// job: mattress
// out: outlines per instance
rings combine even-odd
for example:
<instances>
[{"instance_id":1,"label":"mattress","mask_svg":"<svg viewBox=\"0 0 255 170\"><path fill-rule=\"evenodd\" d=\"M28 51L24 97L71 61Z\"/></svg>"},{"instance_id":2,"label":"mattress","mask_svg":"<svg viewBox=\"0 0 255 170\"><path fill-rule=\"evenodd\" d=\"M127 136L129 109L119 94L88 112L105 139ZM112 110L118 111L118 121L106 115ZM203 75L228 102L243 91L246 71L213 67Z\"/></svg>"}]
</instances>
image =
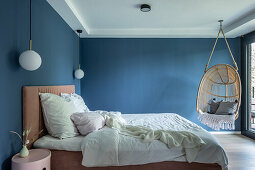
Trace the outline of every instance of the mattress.
<instances>
[{"instance_id":1,"label":"mattress","mask_svg":"<svg viewBox=\"0 0 255 170\"><path fill-rule=\"evenodd\" d=\"M222 166L223 169L227 169L228 160L224 151L222 147L214 137L201 127L181 117L176 114L162 113L163 114L122 114L122 117L126 120L127 124L136 125L140 125L149 127L153 129L162 129L167 130L171 129L178 130L189 129L193 133L197 135L203 139L207 143L199 152L195 162L204 163L216 163ZM146 143L142 142L142 140L128 136L120 135L120 141L118 150L119 154L119 163L122 165L133 165L150 163L154 162L171 161L186 161L185 154L181 147L173 148L169 149L165 144L157 140L150 143ZM57 150L76 151L81 151L81 143L84 137L85 136L79 136L71 138L59 139L47 135L37 140L34 144L34 147L39 148L45 148Z\"/></svg>"}]
</instances>

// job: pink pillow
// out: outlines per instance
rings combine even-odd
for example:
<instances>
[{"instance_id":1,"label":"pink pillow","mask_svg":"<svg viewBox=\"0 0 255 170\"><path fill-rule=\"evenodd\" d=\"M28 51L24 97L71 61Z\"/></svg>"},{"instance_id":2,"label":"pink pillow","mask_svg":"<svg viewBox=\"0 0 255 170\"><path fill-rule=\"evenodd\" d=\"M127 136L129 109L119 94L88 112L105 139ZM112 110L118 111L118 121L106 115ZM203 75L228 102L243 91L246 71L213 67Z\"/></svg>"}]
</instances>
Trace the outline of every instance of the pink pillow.
<instances>
[{"instance_id":1,"label":"pink pillow","mask_svg":"<svg viewBox=\"0 0 255 170\"><path fill-rule=\"evenodd\" d=\"M94 112L88 113L90 112L85 112L87 113L75 113L70 116L72 117L70 117L76 126L80 133L80 134L85 135L86 135L92 132L102 128L105 124L105 120L102 115L99 114Z\"/></svg>"}]
</instances>

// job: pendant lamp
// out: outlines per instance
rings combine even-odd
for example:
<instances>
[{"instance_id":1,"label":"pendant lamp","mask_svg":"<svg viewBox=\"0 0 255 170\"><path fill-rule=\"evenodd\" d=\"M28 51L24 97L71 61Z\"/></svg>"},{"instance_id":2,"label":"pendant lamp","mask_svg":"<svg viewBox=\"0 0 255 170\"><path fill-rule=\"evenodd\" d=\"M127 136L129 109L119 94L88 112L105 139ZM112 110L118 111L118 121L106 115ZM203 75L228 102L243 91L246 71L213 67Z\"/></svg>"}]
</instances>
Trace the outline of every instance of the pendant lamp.
<instances>
[{"instance_id":1,"label":"pendant lamp","mask_svg":"<svg viewBox=\"0 0 255 170\"><path fill-rule=\"evenodd\" d=\"M76 79L82 79L84 77L84 73L82 69L80 69L80 35L82 32L82 30L77 30L78 35L79 33L78 46L78 54L79 64L79 68L75 70L75 73L74 74Z\"/></svg>"},{"instance_id":2,"label":"pendant lamp","mask_svg":"<svg viewBox=\"0 0 255 170\"><path fill-rule=\"evenodd\" d=\"M36 52L32 50L32 19L31 21L32 14L31 16L32 8L32 4L31 0L30 1L30 37L29 46L29 50L27 50L22 53L21 54L19 58L19 62L22 68L29 71L33 71L38 69L41 65L42 61L40 55Z\"/></svg>"}]
</instances>

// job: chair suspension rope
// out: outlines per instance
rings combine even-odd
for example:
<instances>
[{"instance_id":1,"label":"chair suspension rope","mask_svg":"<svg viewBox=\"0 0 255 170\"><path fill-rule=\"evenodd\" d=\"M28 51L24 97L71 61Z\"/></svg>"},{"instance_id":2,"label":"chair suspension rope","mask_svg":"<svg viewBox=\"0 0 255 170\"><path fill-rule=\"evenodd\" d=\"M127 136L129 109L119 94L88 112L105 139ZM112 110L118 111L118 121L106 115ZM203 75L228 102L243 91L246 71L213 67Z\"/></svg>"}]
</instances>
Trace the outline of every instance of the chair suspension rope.
<instances>
[{"instance_id":1,"label":"chair suspension rope","mask_svg":"<svg viewBox=\"0 0 255 170\"><path fill-rule=\"evenodd\" d=\"M209 64L214 51L217 43L218 41L219 36L221 31L219 30L217 37L212 50L207 64L206 65L204 72L208 71L207 70L207 68Z\"/></svg>"},{"instance_id":2,"label":"chair suspension rope","mask_svg":"<svg viewBox=\"0 0 255 170\"><path fill-rule=\"evenodd\" d=\"M223 20L219 20L220 24L220 28L215 42L212 50L207 64L206 65L204 72L206 72L212 56L218 41L220 33L222 33L223 36L229 51L232 58L233 62L235 66L236 71L238 71L238 67L236 62L234 58L229 45L225 35L222 28L222 24Z\"/></svg>"},{"instance_id":3,"label":"chair suspension rope","mask_svg":"<svg viewBox=\"0 0 255 170\"><path fill-rule=\"evenodd\" d=\"M234 64L236 68L237 72L238 71L238 67L236 62L234 58L229 45L225 35L222 28L221 27L221 31L227 46L231 56Z\"/></svg>"}]
</instances>

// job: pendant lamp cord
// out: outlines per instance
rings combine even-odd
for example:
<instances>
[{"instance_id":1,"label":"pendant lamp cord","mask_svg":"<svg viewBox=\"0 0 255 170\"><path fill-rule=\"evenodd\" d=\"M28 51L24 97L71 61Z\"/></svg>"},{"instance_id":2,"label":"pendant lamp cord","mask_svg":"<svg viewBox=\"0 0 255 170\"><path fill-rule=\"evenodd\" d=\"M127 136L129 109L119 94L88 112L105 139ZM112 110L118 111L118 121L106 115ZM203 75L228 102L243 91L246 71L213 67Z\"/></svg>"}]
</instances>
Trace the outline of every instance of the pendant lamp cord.
<instances>
[{"instance_id":1,"label":"pendant lamp cord","mask_svg":"<svg viewBox=\"0 0 255 170\"><path fill-rule=\"evenodd\" d=\"M207 70L207 68L209 64L214 51L219 38L220 33L222 33L223 36L227 46L230 54L231 56L237 72L238 70L238 68L237 63L236 63L232 53L229 45L225 35L222 28L222 24L223 20L219 20L220 24L220 28L216 39L212 50L207 64L206 65L204 72L208 71Z\"/></svg>"},{"instance_id":2,"label":"pendant lamp cord","mask_svg":"<svg viewBox=\"0 0 255 170\"><path fill-rule=\"evenodd\" d=\"M79 68L80 70L80 34L79 32L78 45L78 54L79 56L78 55Z\"/></svg>"},{"instance_id":3,"label":"pendant lamp cord","mask_svg":"<svg viewBox=\"0 0 255 170\"><path fill-rule=\"evenodd\" d=\"M29 45L29 49L32 50L32 22L31 24L32 20L32 0L30 0L30 38Z\"/></svg>"}]
</instances>

